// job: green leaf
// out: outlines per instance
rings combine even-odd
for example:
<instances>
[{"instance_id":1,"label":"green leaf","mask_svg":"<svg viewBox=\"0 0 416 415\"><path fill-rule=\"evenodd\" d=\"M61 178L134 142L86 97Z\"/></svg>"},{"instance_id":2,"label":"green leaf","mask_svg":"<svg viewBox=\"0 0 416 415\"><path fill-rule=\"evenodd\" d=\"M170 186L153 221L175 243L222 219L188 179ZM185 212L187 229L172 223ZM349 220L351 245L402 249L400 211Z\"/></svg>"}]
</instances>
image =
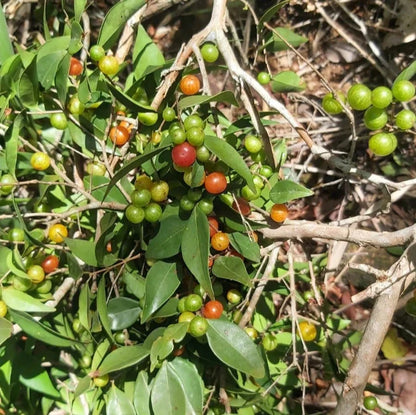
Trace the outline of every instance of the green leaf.
<instances>
[{"instance_id":1,"label":"green leaf","mask_svg":"<svg viewBox=\"0 0 416 415\"><path fill-rule=\"evenodd\" d=\"M23 105L27 107L34 107L37 105L39 97L39 91L37 75L36 68L36 64L34 60L35 55L32 56L33 61L25 70L22 74L19 81L18 91L18 95Z\"/></svg>"},{"instance_id":2,"label":"green leaf","mask_svg":"<svg viewBox=\"0 0 416 415\"><path fill-rule=\"evenodd\" d=\"M393 84L398 81L401 80L410 80L416 73L416 61L414 61L397 76L394 81Z\"/></svg>"},{"instance_id":3,"label":"green leaf","mask_svg":"<svg viewBox=\"0 0 416 415\"><path fill-rule=\"evenodd\" d=\"M151 39L142 25L138 25L137 30L136 39L133 51L133 63L135 79L139 80L144 77L145 74L149 72L152 68L161 66L165 64L165 59L158 46Z\"/></svg>"},{"instance_id":4,"label":"green leaf","mask_svg":"<svg viewBox=\"0 0 416 415\"><path fill-rule=\"evenodd\" d=\"M116 3L109 11L106 15L100 29L97 44L102 46L105 49L109 49L115 44L129 17L146 4L145 0L124 0Z\"/></svg>"},{"instance_id":5,"label":"green leaf","mask_svg":"<svg viewBox=\"0 0 416 415\"><path fill-rule=\"evenodd\" d=\"M200 95L188 96L181 99L178 104L178 109L181 110L198 105L205 104L212 102L225 102L235 106L239 105L232 91L224 91L220 93L212 96Z\"/></svg>"},{"instance_id":6,"label":"green leaf","mask_svg":"<svg viewBox=\"0 0 416 415\"><path fill-rule=\"evenodd\" d=\"M55 83L59 100L64 107L66 103L67 94L68 90L68 76L70 64L70 60L71 56L67 53L59 63L56 71L55 78ZM72 122L68 125L74 125ZM84 135L85 137L85 132Z\"/></svg>"},{"instance_id":7,"label":"green leaf","mask_svg":"<svg viewBox=\"0 0 416 415\"><path fill-rule=\"evenodd\" d=\"M116 298L112 298L108 303L108 314L111 326L111 330L116 331L124 329L129 327L137 321L141 312L141 309L138 301L125 297L120 297Z\"/></svg>"},{"instance_id":8,"label":"green leaf","mask_svg":"<svg viewBox=\"0 0 416 415\"><path fill-rule=\"evenodd\" d=\"M152 314L164 304L174 293L180 284L181 280L181 275L177 265L175 262L171 262L157 261L150 269L147 275L145 283L145 300L141 319L142 323L146 322Z\"/></svg>"},{"instance_id":9,"label":"green leaf","mask_svg":"<svg viewBox=\"0 0 416 415\"><path fill-rule=\"evenodd\" d=\"M4 138L5 140L5 155L7 167L10 174L15 177L16 171L17 156L18 152L19 142L19 135L21 127L23 120L23 116L19 114L15 119L12 125L7 130Z\"/></svg>"},{"instance_id":10,"label":"green leaf","mask_svg":"<svg viewBox=\"0 0 416 415\"><path fill-rule=\"evenodd\" d=\"M49 327L39 322L34 319L28 314L24 312L9 310L9 312L14 322L20 326L25 333L34 338L42 342L53 346L60 347L69 347L78 344L76 340L63 336Z\"/></svg>"},{"instance_id":11,"label":"green leaf","mask_svg":"<svg viewBox=\"0 0 416 415\"><path fill-rule=\"evenodd\" d=\"M106 410L106 414L109 415L119 414L128 415L136 415L133 405L129 400L124 392L117 388L113 383L111 387L110 391L107 395L108 400L107 401Z\"/></svg>"},{"instance_id":12,"label":"green leaf","mask_svg":"<svg viewBox=\"0 0 416 415\"><path fill-rule=\"evenodd\" d=\"M285 1L281 1L268 9L259 20L257 27L258 31L260 32L263 28L264 23L269 21L271 19L279 12L282 7L286 5L289 1L290 0L283 0Z\"/></svg>"},{"instance_id":13,"label":"green leaf","mask_svg":"<svg viewBox=\"0 0 416 415\"><path fill-rule=\"evenodd\" d=\"M92 318L91 305L91 292L88 284L84 284L80 290L80 294L78 300L78 309L79 319L81 324L85 329L89 331L91 327Z\"/></svg>"},{"instance_id":14,"label":"green leaf","mask_svg":"<svg viewBox=\"0 0 416 415\"><path fill-rule=\"evenodd\" d=\"M240 233L233 232L229 236L230 242L234 249L235 249L246 258L254 262L260 262L260 248L258 244L254 241L250 239L247 235Z\"/></svg>"},{"instance_id":15,"label":"green leaf","mask_svg":"<svg viewBox=\"0 0 416 415\"><path fill-rule=\"evenodd\" d=\"M3 9L0 3L0 46L1 44L0 53L0 65L2 65L6 59L13 55L14 51L12 46L10 34L9 33L7 24Z\"/></svg>"},{"instance_id":16,"label":"green leaf","mask_svg":"<svg viewBox=\"0 0 416 415\"><path fill-rule=\"evenodd\" d=\"M23 292L17 290L12 287L2 288L2 299L10 309L19 311L32 312L54 312L55 308L45 305L41 302L30 295Z\"/></svg>"},{"instance_id":17,"label":"green leaf","mask_svg":"<svg viewBox=\"0 0 416 415\"><path fill-rule=\"evenodd\" d=\"M151 393L151 398L154 415L201 415L203 410L203 386L202 381L195 366L190 362L181 358L177 358L170 362L165 361L156 376Z\"/></svg>"},{"instance_id":18,"label":"green leaf","mask_svg":"<svg viewBox=\"0 0 416 415\"><path fill-rule=\"evenodd\" d=\"M244 263L241 258L233 256L219 256L214 262L212 269L213 274L219 278L236 281L244 285L249 286L251 285L251 280L246 270Z\"/></svg>"},{"instance_id":19,"label":"green leaf","mask_svg":"<svg viewBox=\"0 0 416 415\"><path fill-rule=\"evenodd\" d=\"M304 90L306 86L305 82L293 71L282 71L274 76L271 81L271 85L273 92L298 92Z\"/></svg>"},{"instance_id":20,"label":"green leaf","mask_svg":"<svg viewBox=\"0 0 416 415\"><path fill-rule=\"evenodd\" d=\"M174 348L174 344L173 340L165 338L163 336L156 339L153 343L151 347L150 360L151 363L150 368L151 373L160 363L162 361L173 352ZM182 323L188 325L190 323Z\"/></svg>"},{"instance_id":21,"label":"green leaf","mask_svg":"<svg viewBox=\"0 0 416 415\"><path fill-rule=\"evenodd\" d=\"M37 75L40 83L45 89L49 89L53 84L58 67L61 61L67 54L67 50L70 40L70 36L64 36L60 37L52 38L39 48L39 51L37 57Z\"/></svg>"},{"instance_id":22,"label":"green leaf","mask_svg":"<svg viewBox=\"0 0 416 415\"><path fill-rule=\"evenodd\" d=\"M109 188L110 184L110 179L104 176L93 176L89 175L84 177L84 185L86 190L91 192L92 196L99 200L107 202L115 202L123 204L127 203L126 199L122 192L116 187Z\"/></svg>"},{"instance_id":23,"label":"green leaf","mask_svg":"<svg viewBox=\"0 0 416 415\"><path fill-rule=\"evenodd\" d=\"M66 238L65 243L69 248L74 256L78 258L84 262L88 265L92 266L96 266L98 265L95 253L95 245L94 241L90 241L86 240Z\"/></svg>"},{"instance_id":24,"label":"green leaf","mask_svg":"<svg viewBox=\"0 0 416 415\"><path fill-rule=\"evenodd\" d=\"M54 399L59 399L62 397L55 387L50 378L47 371L42 366L42 359L35 355L22 352L15 356L13 363L13 371L15 375L19 377L19 382L25 386L42 394Z\"/></svg>"},{"instance_id":25,"label":"green leaf","mask_svg":"<svg viewBox=\"0 0 416 415\"><path fill-rule=\"evenodd\" d=\"M109 89L115 98L127 107L128 109L139 112L142 111L148 111L155 112L155 110L151 107L149 105L145 105L138 102L126 94L116 87L108 80L107 81L107 85Z\"/></svg>"},{"instance_id":26,"label":"green leaf","mask_svg":"<svg viewBox=\"0 0 416 415\"><path fill-rule=\"evenodd\" d=\"M134 406L138 415L151 415L150 404L150 396L151 388L149 384L148 373L144 369L138 373L135 384L134 395Z\"/></svg>"},{"instance_id":27,"label":"green leaf","mask_svg":"<svg viewBox=\"0 0 416 415\"><path fill-rule=\"evenodd\" d=\"M100 320L108 336L112 339L112 333L108 316L107 304L106 299L106 294L105 285L106 279L103 275L100 280L98 286L96 304L97 302L97 309Z\"/></svg>"},{"instance_id":28,"label":"green leaf","mask_svg":"<svg viewBox=\"0 0 416 415\"><path fill-rule=\"evenodd\" d=\"M226 142L226 141L214 136L206 136L204 141L204 145L215 155L221 160L225 163L233 170L239 174L247 183L252 190L255 191L255 186L253 180L252 175L247 165L236 149Z\"/></svg>"},{"instance_id":29,"label":"green leaf","mask_svg":"<svg viewBox=\"0 0 416 415\"><path fill-rule=\"evenodd\" d=\"M101 364L98 369L99 374L102 375L129 367L139 363L149 356L150 352L148 348L147 348L141 344L137 345L129 346L123 346L119 347L106 356Z\"/></svg>"},{"instance_id":30,"label":"green leaf","mask_svg":"<svg viewBox=\"0 0 416 415\"><path fill-rule=\"evenodd\" d=\"M186 323L181 322L181 323L172 324L168 326L165 330L163 334L164 339L175 341L173 342L178 343L183 340L187 333L188 324Z\"/></svg>"},{"instance_id":31,"label":"green leaf","mask_svg":"<svg viewBox=\"0 0 416 415\"><path fill-rule=\"evenodd\" d=\"M259 49L261 50L265 48L270 52L275 52L289 49L285 42L277 35L271 31L266 37L266 43ZM275 31L293 47L295 48L308 41L308 39L302 36L298 35L291 30L287 28L276 28Z\"/></svg>"},{"instance_id":32,"label":"green leaf","mask_svg":"<svg viewBox=\"0 0 416 415\"><path fill-rule=\"evenodd\" d=\"M81 16L85 9L87 4L87 0L74 0L74 17L75 21L79 21L81 17Z\"/></svg>"},{"instance_id":33,"label":"green leaf","mask_svg":"<svg viewBox=\"0 0 416 415\"><path fill-rule=\"evenodd\" d=\"M11 322L4 318L0 318L0 345L6 341L7 339L11 337L12 331L13 326ZM1 382L0 384L1 386Z\"/></svg>"},{"instance_id":34,"label":"green leaf","mask_svg":"<svg viewBox=\"0 0 416 415\"><path fill-rule=\"evenodd\" d=\"M138 275L137 271L130 272L125 270L123 274L123 281L126 285L127 291L128 292L132 294L137 298L140 299L144 298L145 290L145 278L141 277L142 276Z\"/></svg>"},{"instance_id":35,"label":"green leaf","mask_svg":"<svg viewBox=\"0 0 416 415\"><path fill-rule=\"evenodd\" d=\"M74 21L73 21L70 28L71 28L71 38L70 43L68 47L68 53L72 55L76 53L81 49L83 45L82 43L82 39L84 35L84 31L82 27L78 22Z\"/></svg>"},{"instance_id":36,"label":"green leaf","mask_svg":"<svg viewBox=\"0 0 416 415\"><path fill-rule=\"evenodd\" d=\"M127 175L130 171L135 169L141 166L145 162L151 159L163 151L170 147L170 145L166 145L168 146L159 147L156 149L147 153L138 156L134 158L127 163L121 168L120 168L110 181L105 192L105 194L102 201L110 191L119 180L123 177Z\"/></svg>"},{"instance_id":37,"label":"green leaf","mask_svg":"<svg viewBox=\"0 0 416 415\"><path fill-rule=\"evenodd\" d=\"M179 253L181 244L182 236L187 222L178 216L170 215L160 221L160 227L158 233L150 241L146 253L146 258L157 259L163 259L171 257Z\"/></svg>"},{"instance_id":38,"label":"green leaf","mask_svg":"<svg viewBox=\"0 0 416 415\"><path fill-rule=\"evenodd\" d=\"M91 366L91 370L93 371L97 370L100 365L104 359L107 355L107 353L111 346L113 345L108 338L104 338L96 347L93 356Z\"/></svg>"},{"instance_id":39,"label":"green leaf","mask_svg":"<svg viewBox=\"0 0 416 415\"><path fill-rule=\"evenodd\" d=\"M12 258L12 251L8 248L4 246L0 246L0 277L3 277L6 273L10 271L8 264L6 263L7 259L8 258Z\"/></svg>"},{"instance_id":40,"label":"green leaf","mask_svg":"<svg viewBox=\"0 0 416 415\"><path fill-rule=\"evenodd\" d=\"M235 324L227 320L218 319L218 320L208 319L209 326L206 334L210 348L213 352L222 362L231 367L259 379L265 375L264 362L258 349L251 339L244 330Z\"/></svg>"},{"instance_id":41,"label":"green leaf","mask_svg":"<svg viewBox=\"0 0 416 415\"><path fill-rule=\"evenodd\" d=\"M178 310L177 308L179 300L175 297L171 297L163 306L152 315L152 319L160 318L164 318L176 315L178 314Z\"/></svg>"},{"instance_id":42,"label":"green leaf","mask_svg":"<svg viewBox=\"0 0 416 415\"><path fill-rule=\"evenodd\" d=\"M210 245L209 230L209 224L206 216L198 206L193 209L193 210L182 236L181 248L183 260L190 271L212 299L214 296L208 266L208 258Z\"/></svg>"},{"instance_id":43,"label":"green leaf","mask_svg":"<svg viewBox=\"0 0 416 415\"><path fill-rule=\"evenodd\" d=\"M281 180L276 183L273 187L270 192L270 198L273 203L283 204L293 200L313 195L313 191L310 190L299 184L289 180Z\"/></svg>"}]
</instances>

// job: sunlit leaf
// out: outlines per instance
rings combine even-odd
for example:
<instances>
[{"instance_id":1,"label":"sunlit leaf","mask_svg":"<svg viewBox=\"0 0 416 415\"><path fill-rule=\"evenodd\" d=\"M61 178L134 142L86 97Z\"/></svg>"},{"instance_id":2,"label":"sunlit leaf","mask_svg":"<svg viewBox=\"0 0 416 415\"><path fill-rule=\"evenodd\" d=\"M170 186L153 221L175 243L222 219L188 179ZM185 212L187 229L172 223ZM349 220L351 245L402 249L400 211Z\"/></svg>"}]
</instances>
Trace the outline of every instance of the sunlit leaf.
<instances>
[{"instance_id":1,"label":"sunlit leaf","mask_svg":"<svg viewBox=\"0 0 416 415\"><path fill-rule=\"evenodd\" d=\"M150 350L146 348L142 343L138 345L128 346L123 346L119 347L113 351L107 356L104 359L98 369L100 375L116 371L125 368L130 367L140 362L149 356Z\"/></svg>"},{"instance_id":2,"label":"sunlit leaf","mask_svg":"<svg viewBox=\"0 0 416 415\"><path fill-rule=\"evenodd\" d=\"M293 200L313 195L313 191L312 191L301 185L295 182L288 180L281 180L276 183L273 187L270 192L270 198L273 203L282 204L286 203Z\"/></svg>"}]
</instances>

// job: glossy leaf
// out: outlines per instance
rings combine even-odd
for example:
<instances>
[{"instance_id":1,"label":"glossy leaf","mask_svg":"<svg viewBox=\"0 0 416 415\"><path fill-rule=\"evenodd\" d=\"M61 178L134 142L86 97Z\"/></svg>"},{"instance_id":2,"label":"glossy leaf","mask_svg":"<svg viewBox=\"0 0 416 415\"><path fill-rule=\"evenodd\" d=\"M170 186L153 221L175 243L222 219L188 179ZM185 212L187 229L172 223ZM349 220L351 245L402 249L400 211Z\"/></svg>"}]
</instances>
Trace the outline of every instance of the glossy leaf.
<instances>
[{"instance_id":1,"label":"glossy leaf","mask_svg":"<svg viewBox=\"0 0 416 415\"><path fill-rule=\"evenodd\" d=\"M34 319L28 314L24 312L10 310L9 312L14 322L20 326L25 333L34 338L47 344L58 347L69 347L74 345L78 343L75 339L71 339L63 336L49 327Z\"/></svg>"},{"instance_id":2,"label":"glossy leaf","mask_svg":"<svg viewBox=\"0 0 416 415\"><path fill-rule=\"evenodd\" d=\"M23 105L27 107L36 107L38 102L39 96L39 85L37 77L36 66L33 54L33 61L25 70L22 74L20 78L18 87L19 93L19 97Z\"/></svg>"},{"instance_id":3,"label":"glossy leaf","mask_svg":"<svg viewBox=\"0 0 416 415\"><path fill-rule=\"evenodd\" d=\"M179 300L175 297L171 297L163 306L152 315L152 319L160 318L164 318L176 315L178 314L178 310L177 308Z\"/></svg>"},{"instance_id":4,"label":"glossy leaf","mask_svg":"<svg viewBox=\"0 0 416 415\"><path fill-rule=\"evenodd\" d=\"M95 253L95 245L94 241L66 238L65 243L70 249L73 255L78 258L84 262L88 265L92 266L96 266L98 265Z\"/></svg>"},{"instance_id":5,"label":"glossy leaf","mask_svg":"<svg viewBox=\"0 0 416 415\"><path fill-rule=\"evenodd\" d=\"M137 364L145 359L149 356L150 351L142 344L138 344L140 345L126 346L119 347L106 356L102 362L98 369L99 374L101 375L123 369Z\"/></svg>"},{"instance_id":6,"label":"glossy leaf","mask_svg":"<svg viewBox=\"0 0 416 415\"><path fill-rule=\"evenodd\" d=\"M15 375L18 376L19 382L25 386L42 394L55 399L59 399L62 397L55 387L50 378L47 371L41 366L42 362L41 358L32 354L22 353L21 353L16 356L13 363L13 370Z\"/></svg>"},{"instance_id":7,"label":"glossy leaf","mask_svg":"<svg viewBox=\"0 0 416 415\"><path fill-rule=\"evenodd\" d=\"M219 256L214 262L212 269L214 275L219 278L236 281L244 285L249 286L251 285L251 280L246 270L244 263L241 258L233 256Z\"/></svg>"},{"instance_id":8,"label":"glossy leaf","mask_svg":"<svg viewBox=\"0 0 416 415\"><path fill-rule=\"evenodd\" d=\"M5 140L5 145L6 161L8 170L11 175L15 176L16 172L16 168L17 158L19 143L19 135L21 126L23 122L23 115L18 115L15 119L11 127L7 131L4 138Z\"/></svg>"},{"instance_id":9,"label":"glossy leaf","mask_svg":"<svg viewBox=\"0 0 416 415\"><path fill-rule=\"evenodd\" d=\"M91 366L91 370L94 371L98 369L104 359L107 355L109 350L112 345L112 344L108 338L104 338L96 347L95 351L93 355Z\"/></svg>"},{"instance_id":10,"label":"glossy leaf","mask_svg":"<svg viewBox=\"0 0 416 415\"><path fill-rule=\"evenodd\" d=\"M273 187L270 192L270 198L273 203L278 203L282 204L297 199L313 195L313 191L312 191L301 185L292 181L288 180L281 180L276 183Z\"/></svg>"},{"instance_id":11,"label":"glossy leaf","mask_svg":"<svg viewBox=\"0 0 416 415\"><path fill-rule=\"evenodd\" d=\"M144 297L145 291L145 278L141 277L137 272L133 272L125 271L123 274L123 281L126 285L127 292L133 294L136 298L141 299Z\"/></svg>"},{"instance_id":12,"label":"glossy leaf","mask_svg":"<svg viewBox=\"0 0 416 415\"><path fill-rule=\"evenodd\" d=\"M41 302L30 295L24 292L16 290L12 287L2 288L2 299L10 309L19 311L32 312L46 312L46 313L55 311L55 308L46 305Z\"/></svg>"},{"instance_id":13,"label":"glossy leaf","mask_svg":"<svg viewBox=\"0 0 416 415\"><path fill-rule=\"evenodd\" d=\"M4 318L0 318L0 345L6 341L7 339L11 337L12 331L13 326L11 322ZM1 386L1 382L0 384Z\"/></svg>"},{"instance_id":14,"label":"glossy leaf","mask_svg":"<svg viewBox=\"0 0 416 415\"><path fill-rule=\"evenodd\" d=\"M129 327L137 321L141 312L141 308L138 301L125 297L120 297L116 298L112 298L108 303L108 314L111 326L111 330L115 331L124 329Z\"/></svg>"},{"instance_id":15,"label":"glossy leaf","mask_svg":"<svg viewBox=\"0 0 416 415\"><path fill-rule=\"evenodd\" d=\"M81 17L81 16L85 9L87 4L87 0L74 0L74 19L77 21L79 21Z\"/></svg>"},{"instance_id":16,"label":"glossy leaf","mask_svg":"<svg viewBox=\"0 0 416 415\"><path fill-rule=\"evenodd\" d=\"M224 91L212 96L200 95L188 96L181 99L178 104L178 109L181 110L198 105L204 104L212 102L224 102L238 107L238 103L232 91Z\"/></svg>"},{"instance_id":17,"label":"glossy leaf","mask_svg":"<svg viewBox=\"0 0 416 415\"><path fill-rule=\"evenodd\" d=\"M181 275L177 265L175 262L169 262L157 261L150 269L147 275L145 283L145 300L141 319L143 323L147 321L150 316L166 302L177 289L181 281Z\"/></svg>"},{"instance_id":18,"label":"glossy leaf","mask_svg":"<svg viewBox=\"0 0 416 415\"><path fill-rule=\"evenodd\" d=\"M290 0L285 0L279 2L273 6L271 7L263 14L259 20L258 25L257 24L258 31L261 31L263 27L264 23L268 22L271 19L276 16L276 15L280 10L282 7L286 5L289 1Z\"/></svg>"},{"instance_id":19,"label":"glossy leaf","mask_svg":"<svg viewBox=\"0 0 416 415\"><path fill-rule=\"evenodd\" d=\"M151 389L150 385L147 371L143 370L138 373L135 384L134 397L133 403L137 413L137 415L151 415L150 402L150 397Z\"/></svg>"},{"instance_id":20,"label":"glossy leaf","mask_svg":"<svg viewBox=\"0 0 416 415\"><path fill-rule=\"evenodd\" d=\"M150 366L150 370L151 372L168 356L173 352L174 348L174 344L173 340L161 336L154 341L151 347L150 360L151 365Z\"/></svg>"},{"instance_id":21,"label":"glossy leaf","mask_svg":"<svg viewBox=\"0 0 416 415\"><path fill-rule=\"evenodd\" d=\"M276 28L275 31L293 47L295 48L308 41L308 39L304 37L297 34L291 30L286 28ZM275 52L290 49L286 44L279 36L274 33L270 33L270 34L266 36L266 44L259 49L263 49L265 48L270 52Z\"/></svg>"},{"instance_id":22,"label":"glossy leaf","mask_svg":"<svg viewBox=\"0 0 416 415\"><path fill-rule=\"evenodd\" d=\"M172 324L168 326L165 330L163 334L164 339L175 341L173 342L178 343L182 341L186 335L187 331L188 325L187 323L182 322L180 323Z\"/></svg>"},{"instance_id":23,"label":"glossy leaf","mask_svg":"<svg viewBox=\"0 0 416 415\"><path fill-rule=\"evenodd\" d=\"M416 61L413 61L410 65L401 72L395 79L393 83L394 83L400 80L410 80L416 73Z\"/></svg>"},{"instance_id":24,"label":"glossy leaf","mask_svg":"<svg viewBox=\"0 0 416 415\"><path fill-rule=\"evenodd\" d=\"M210 348L213 352L222 362L231 367L259 379L265 375L264 362L257 347L243 329L230 321L221 319L216 320L208 319L209 327L206 334Z\"/></svg>"},{"instance_id":25,"label":"glossy leaf","mask_svg":"<svg viewBox=\"0 0 416 415\"><path fill-rule=\"evenodd\" d=\"M253 190L255 190L255 186L253 182L252 175L248 167L236 149L226 142L226 141L214 136L206 136L205 138L204 145L214 154L242 177Z\"/></svg>"},{"instance_id":26,"label":"glossy leaf","mask_svg":"<svg viewBox=\"0 0 416 415\"><path fill-rule=\"evenodd\" d=\"M63 36L50 39L50 40L40 47L37 57L37 75L40 83L45 89L49 89L54 83L56 72L61 61L67 54L67 50L70 40L70 36Z\"/></svg>"},{"instance_id":27,"label":"glossy leaf","mask_svg":"<svg viewBox=\"0 0 416 415\"><path fill-rule=\"evenodd\" d=\"M126 415L136 415L133 405L129 400L124 392L119 389L113 384L112 384L111 388L107 396L106 414L109 415L121 414Z\"/></svg>"},{"instance_id":28,"label":"glossy leaf","mask_svg":"<svg viewBox=\"0 0 416 415\"><path fill-rule=\"evenodd\" d=\"M124 105L128 108L132 110L140 112L141 111L146 111L155 112L155 110L151 107L149 105L145 105L137 101L116 87L109 81L107 81L107 85L113 96Z\"/></svg>"},{"instance_id":29,"label":"glossy leaf","mask_svg":"<svg viewBox=\"0 0 416 415\"><path fill-rule=\"evenodd\" d=\"M106 281L105 277L101 277L98 286L96 304L97 302L97 309L100 320L108 336L112 339L112 334L108 314L106 298L105 281Z\"/></svg>"},{"instance_id":30,"label":"glossy leaf","mask_svg":"<svg viewBox=\"0 0 416 415\"><path fill-rule=\"evenodd\" d=\"M198 206L193 210L186 227L183 233L181 245L182 256L185 263L188 268L194 276L211 298L214 297L208 266L208 259L210 243L208 222L206 216Z\"/></svg>"},{"instance_id":31,"label":"glossy leaf","mask_svg":"<svg viewBox=\"0 0 416 415\"><path fill-rule=\"evenodd\" d=\"M133 56L133 63L135 79L138 80L140 79L153 68L161 66L165 64L165 59L158 46L151 39L142 25L138 25L135 44L134 43Z\"/></svg>"},{"instance_id":32,"label":"glossy leaf","mask_svg":"<svg viewBox=\"0 0 416 415\"><path fill-rule=\"evenodd\" d=\"M233 248L235 249L246 258L254 262L260 262L260 248L258 244L254 241L250 239L247 235L240 233L234 232L229 235L230 242Z\"/></svg>"},{"instance_id":33,"label":"glossy leaf","mask_svg":"<svg viewBox=\"0 0 416 415\"><path fill-rule=\"evenodd\" d=\"M80 294L78 300L78 307L79 319L81 324L88 332L91 328L92 323L91 300L91 292L88 284L84 284L80 290Z\"/></svg>"},{"instance_id":34,"label":"glossy leaf","mask_svg":"<svg viewBox=\"0 0 416 415\"><path fill-rule=\"evenodd\" d=\"M122 192L116 187L109 188L110 184L110 179L104 176L86 176L84 179L84 183L86 190L91 191L92 196L99 200L107 202L115 202L125 204L127 203L126 199Z\"/></svg>"},{"instance_id":35,"label":"glossy leaf","mask_svg":"<svg viewBox=\"0 0 416 415\"><path fill-rule=\"evenodd\" d=\"M143 0L125 0L116 3L109 11L106 15L100 29L97 44L101 45L105 49L111 48L116 42L122 30L130 16L136 12L147 3Z\"/></svg>"},{"instance_id":36,"label":"glossy leaf","mask_svg":"<svg viewBox=\"0 0 416 415\"><path fill-rule=\"evenodd\" d=\"M203 407L203 389L201 379L194 365L188 361L180 358L176 358L171 362L164 362L155 379L151 394L151 398L154 415L201 415Z\"/></svg>"},{"instance_id":37,"label":"glossy leaf","mask_svg":"<svg viewBox=\"0 0 416 415\"><path fill-rule=\"evenodd\" d=\"M0 65L2 65L6 59L13 55L13 49L9 32L5 16L2 7L0 7L0 45L2 45L0 49Z\"/></svg>"},{"instance_id":38,"label":"glossy leaf","mask_svg":"<svg viewBox=\"0 0 416 415\"><path fill-rule=\"evenodd\" d=\"M178 216L170 215L160 221L160 227L158 233L150 241L146 253L146 258L157 259L166 259L179 253L181 244L182 236L187 222Z\"/></svg>"},{"instance_id":39,"label":"glossy leaf","mask_svg":"<svg viewBox=\"0 0 416 415\"><path fill-rule=\"evenodd\" d=\"M299 92L304 90L306 86L305 82L293 71L281 71L271 79L271 87L274 92Z\"/></svg>"}]
</instances>

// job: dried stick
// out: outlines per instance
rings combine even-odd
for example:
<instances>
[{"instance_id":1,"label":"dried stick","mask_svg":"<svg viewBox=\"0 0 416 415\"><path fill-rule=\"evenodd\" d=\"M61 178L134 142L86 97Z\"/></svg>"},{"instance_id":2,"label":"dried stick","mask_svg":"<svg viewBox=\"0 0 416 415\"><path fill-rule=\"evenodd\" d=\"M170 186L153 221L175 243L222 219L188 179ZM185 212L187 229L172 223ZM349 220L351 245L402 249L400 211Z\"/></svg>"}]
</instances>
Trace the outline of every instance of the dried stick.
<instances>
[{"instance_id":1,"label":"dried stick","mask_svg":"<svg viewBox=\"0 0 416 415\"><path fill-rule=\"evenodd\" d=\"M380 295L376 299L375 303L357 351L349 369L347 377L344 382L342 392L339 398L337 406L332 415L355 415L358 404L362 398L363 392L385 336L389 328L402 290L415 276L414 263L416 259L416 245L414 242L396 263L392 265L386 273L394 283ZM403 276L408 276L404 279L403 280Z\"/></svg>"}]
</instances>

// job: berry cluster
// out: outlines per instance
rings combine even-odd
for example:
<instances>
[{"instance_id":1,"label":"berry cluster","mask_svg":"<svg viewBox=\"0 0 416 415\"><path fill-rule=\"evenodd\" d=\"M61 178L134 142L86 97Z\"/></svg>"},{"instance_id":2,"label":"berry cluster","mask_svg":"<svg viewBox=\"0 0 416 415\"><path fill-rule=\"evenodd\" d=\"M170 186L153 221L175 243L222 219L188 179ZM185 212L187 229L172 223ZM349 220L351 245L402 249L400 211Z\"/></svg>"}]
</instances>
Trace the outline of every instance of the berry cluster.
<instances>
[{"instance_id":1,"label":"berry cluster","mask_svg":"<svg viewBox=\"0 0 416 415\"><path fill-rule=\"evenodd\" d=\"M322 102L323 109L330 114L338 114L344 111L341 103L348 104L353 110L360 111L364 111L363 118L364 125L371 131L375 131L375 134L371 135L368 145L370 150L377 156L386 156L394 152L398 144L397 137L397 133L412 129L416 120L416 114L411 110L401 108L397 109L398 104L412 100L415 95L415 87L412 82L404 79L400 79L395 82L391 89L385 86L379 86L372 90L364 84L355 84L350 87L346 97L342 92L338 93L336 98L331 92L325 95Z\"/></svg>"}]
</instances>

